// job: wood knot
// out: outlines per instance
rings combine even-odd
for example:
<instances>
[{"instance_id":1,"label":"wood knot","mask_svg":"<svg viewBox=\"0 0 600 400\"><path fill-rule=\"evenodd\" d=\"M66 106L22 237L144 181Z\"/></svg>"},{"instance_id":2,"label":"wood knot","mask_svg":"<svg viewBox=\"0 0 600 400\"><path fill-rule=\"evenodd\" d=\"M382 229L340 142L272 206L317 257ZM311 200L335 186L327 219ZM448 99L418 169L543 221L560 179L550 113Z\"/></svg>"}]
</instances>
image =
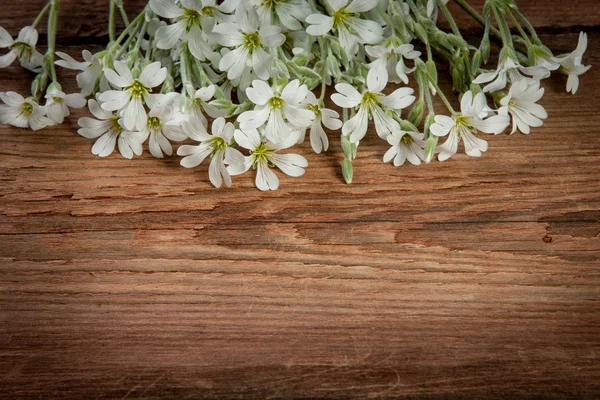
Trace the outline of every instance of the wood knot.
<instances>
[{"instance_id":1,"label":"wood knot","mask_svg":"<svg viewBox=\"0 0 600 400\"><path fill-rule=\"evenodd\" d=\"M542 239L545 243L549 243L553 242L553 238L549 235L544 235Z\"/></svg>"}]
</instances>

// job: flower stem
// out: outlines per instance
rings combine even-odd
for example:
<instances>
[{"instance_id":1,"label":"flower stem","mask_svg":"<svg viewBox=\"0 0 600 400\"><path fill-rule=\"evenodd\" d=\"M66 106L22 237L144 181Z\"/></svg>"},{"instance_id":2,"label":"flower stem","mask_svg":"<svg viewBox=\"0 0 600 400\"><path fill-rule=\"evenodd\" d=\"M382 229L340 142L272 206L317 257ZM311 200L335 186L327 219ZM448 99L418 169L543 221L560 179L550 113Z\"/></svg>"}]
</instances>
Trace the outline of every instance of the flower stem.
<instances>
[{"instance_id":1,"label":"flower stem","mask_svg":"<svg viewBox=\"0 0 600 400\"><path fill-rule=\"evenodd\" d=\"M145 17L146 9L144 9L125 29L117 39L112 44L107 51L107 56L111 54L123 40L133 29L137 27L141 19ZM128 40L132 38L130 37Z\"/></svg>"},{"instance_id":2,"label":"flower stem","mask_svg":"<svg viewBox=\"0 0 600 400\"><path fill-rule=\"evenodd\" d=\"M435 89L437 93L440 98L444 103L447 108L452 114L456 113L454 109L447 98L441 90L438 85L432 77L427 73L428 78L429 82Z\"/></svg>"},{"instance_id":3,"label":"flower stem","mask_svg":"<svg viewBox=\"0 0 600 400\"><path fill-rule=\"evenodd\" d=\"M518 30L521 35L525 40L526 41L528 46L529 46L533 45L528 36L523 29L521 25L510 10L509 9L509 14L514 25Z\"/></svg>"},{"instance_id":4,"label":"flower stem","mask_svg":"<svg viewBox=\"0 0 600 400\"><path fill-rule=\"evenodd\" d=\"M54 56L56 44L56 34L58 18L59 6L60 0L51 0L49 4L51 4L51 7L48 19L48 48L45 56L48 67L50 70L50 74L53 82L57 82L56 71L54 61Z\"/></svg>"},{"instance_id":5,"label":"flower stem","mask_svg":"<svg viewBox=\"0 0 600 400\"><path fill-rule=\"evenodd\" d=\"M478 22L483 26L486 26L486 20L474 9L464 0L455 0L455 2L469 14ZM500 39L503 37L500 32L496 27L490 26L490 31Z\"/></svg>"},{"instance_id":6,"label":"flower stem","mask_svg":"<svg viewBox=\"0 0 600 400\"><path fill-rule=\"evenodd\" d=\"M52 2L48 2L43 8L38 15L32 24L32 27L35 28L39 23L47 12L48 10L51 6Z\"/></svg>"},{"instance_id":7,"label":"flower stem","mask_svg":"<svg viewBox=\"0 0 600 400\"><path fill-rule=\"evenodd\" d=\"M442 0L436 0L436 2L438 6L442 12L449 23L454 34L460 38L462 38L462 36L458 27L455 21L447 7Z\"/></svg>"},{"instance_id":8,"label":"flower stem","mask_svg":"<svg viewBox=\"0 0 600 400\"><path fill-rule=\"evenodd\" d=\"M115 21L115 5L114 0L110 0L109 13L109 24L108 22L109 38L110 42L114 42L116 34Z\"/></svg>"},{"instance_id":9,"label":"flower stem","mask_svg":"<svg viewBox=\"0 0 600 400\"><path fill-rule=\"evenodd\" d=\"M516 8L513 8L511 12L514 12L525 25L529 31L532 38L534 40L538 39L537 33L535 29L528 19L515 7Z\"/></svg>"},{"instance_id":10,"label":"flower stem","mask_svg":"<svg viewBox=\"0 0 600 400\"><path fill-rule=\"evenodd\" d=\"M500 29L504 46L514 49L514 47L510 30L503 15L502 16L500 12L496 6L492 6L493 12L496 20Z\"/></svg>"},{"instance_id":11,"label":"flower stem","mask_svg":"<svg viewBox=\"0 0 600 400\"><path fill-rule=\"evenodd\" d=\"M125 25L129 25L129 22L128 17L122 3L123 2L119 3L118 7L120 11L121 16L125 24Z\"/></svg>"}]
</instances>

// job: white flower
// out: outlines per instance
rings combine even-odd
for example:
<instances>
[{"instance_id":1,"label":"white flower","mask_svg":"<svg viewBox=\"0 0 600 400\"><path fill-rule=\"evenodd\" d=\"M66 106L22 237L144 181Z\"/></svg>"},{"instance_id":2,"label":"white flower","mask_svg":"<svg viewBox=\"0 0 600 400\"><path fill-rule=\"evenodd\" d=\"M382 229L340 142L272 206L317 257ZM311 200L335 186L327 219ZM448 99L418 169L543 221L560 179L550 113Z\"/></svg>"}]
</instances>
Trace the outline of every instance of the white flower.
<instances>
[{"instance_id":1,"label":"white flower","mask_svg":"<svg viewBox=\"0 0 600 400\"><path fill-rule=\"evenodd\" d=\"M497 70L490 72L486 72L481 74L473 80L473 83L479 84L488 83L483 89L484 93L493 93L501 90L505 88L509 80L512 83L522 79L528 79L523 74L532 76L536 79L543 79L549 76L549 73L546 68L540 66L524 67L514 61L510 58L508 58L500 65L499 63Z\"/></svg>"},{"instance_id":2,"label":"white flower","mask_svg":"<svg viewBox=\"0 0 600 400\"><path fill-rule=\"evenodd\" d=\"M399 123L385 112L389 110L402 110L414 102L415 98L412 94L414 89L406 87L400 88L387 96L382 93L387 84L387 72L385 68L373 68L368 71L367 82L367 89L361 94L352 86L346 83L339 83L334 88L340 93L335 93L330 97L336 105L345 108L359 108L355 116L344 123L342 133L349 136L352 143L360 141L365 135L367 131L369 118L373 118L377 133L382 139L392 132L400 129Z\"/></svg>"},{"instance_id":3,"label":"white flower","mask_svg":"<svg viewBox=\"0 0 600 400\"><path fill-rule=\"evenodd\" d=\"M109 68L104 68L104 74L111 84L123 90L112 90L102 93L99 98L102 102L101 107L108 111L122 111L124 125L127 130L131 131L144 129L148 120L146 111L144 107L144 102L150 109L160 104L161 100L164 99L163 95L150 93L154 87L158 86L163 83L167 75L167 68L161 67L161 62L154 62L145 67L138 78L134 79L131 71L125 62L115 60L114 65L116 72Z\"/></svg>"},{"instance_id":4,"label":"white flower","mask_svg":"<svg viewBox=\"0 0 600 400\"><path fill-rule=\"evenodd\" d=\"M568 75L567 86L567 92L576 93L579 87L579 76L588 71L591 67L591 65L585 67L582 63L582 59L587 47L587 33L581 32L580 34L577 48L571 53L564 56L556 57L555 61L560 64L559 71L567 75Z\"/></svg>"},{"instance_id":5,"label":"white flower","mask_svg":"<svg viewBox=\"0 0 600 400\"><path fill-rule=\"evenodd\" d=\"M214 22L213 17L217 11L214 1L208 2L206 9L201 0L182 0L178 3L172 0L150 0L149 6L155 13L164 18L172 19L174 24L160 27L156 32L156 46L160 49L171 49L177 45L180 40L187 40L191 54L202 61L210 58L213 51L208 42L208 36L203 32L211 32Z\"/></svg>"},{"instance_id":6,"label":"white flower","mask_svg":"<svg viewBox=\"0 0 600 400\"><path fill-rule=\"evenodd\" d=\"M276 93L266 82L259 80L254 80L251 87L246 90L246 94L251 101L258 106L254 110L245 112L238 116L238 121L242 130L257 129L267 122L264 132L266 138L272 142L279 142L288 139L292 131L307 128L314 118L314 113L304 108L301 104L309 92L306 85L300 85L300 81L296 79L288 83L281 92Z\"/></svg>"},{"instance_id":7,"label":"white flower","mask_svg":"<svg viewBox=\"0 0 600 400\"><path fill-rule=\"evenodd\" d=\"M383 29L376 21L366 20L359 18L359 14L370 10L374 8L378 5L378 0L352 0L349 5L347 0L328 0L332 10L332 16L328 16L320 14L311 14L306 18L306 22L310 24L305 31L312 36L323 36L333 29L337 34L341 45L349 56L355 55L358 50L358 43L374 44L378 42L382 39Z\"/></svg>"},{"instance_id":8,"label":"white flower","mask_svg":"<svg viewBox=\"0 0 600 400\"><path fill-rule=\"evenodd\" d=\"M260 24L255 10L242 3L237 9L235 15L235 23L222 23L214 27L213 32L220 34L217 39L221 45L235 49L223 55L219 63L219 69L227 72L228 79L233 80L240 77L247 67L251 67L258 78L266 80L270 77L269 69L271 58L264 48L277 48L285 42L285 36L281 34L279 26L264 24Z\"/></svg>"},{"instance_id":9,"label":"white flower","mask_svg":"<svg viewBox=\"0 0 600 400\"><path fill-rule=\"evenodd\" d=\"M424 149L425 143L423 134L416 132L408 132L400 130L392 132L386 139L392 147L386 152L383 158L383 162L388 162L392 160L395 167L403 165L407 159L412 165L420 165L422 159L424 161Z\"/></svg>"},{"instance_id":10,"label":"white flower","mask_svg":"<svg viewBox=\"0 0 600 400\"><path fill-rule=\"evenodd\" d=\"M370 68L386 68L389 82L396 83L402 82L407 84L409 80L407 74L413 72L415 68L409 69L404 62L404 58L412 60L420 57L421 53L414 50L414 46L410 44L400 44L402 45L388 47L382 46L367 46L364 48L372 61L369 65Z\"/></svg>"},{"instance_id":11,"label":"white flower","mask_svg":"<svg viewBox=\"0 0 600 400\"><path fill-rule=\"evenodd\" d=\"M211 86L199 88L191 98L189 98L176 93L174 102L180 104L180 109L175 111L174 119L179 124L182 122L187 120L189 116L194 116L200 119L203 125L207 126L208 122L203 113L203 111L211 117L216 118L223 116L225 112L207 103L213 98L215 91L215 85L209 85Z\"/></svg>"},{"instance_id":12,"label":"white flower","mask_svg":"<svg viewBox=\"0 0 600 400\"><path fill-rule=\"evenodd\" d=\"M56 52L56 55L62 59L57 61L56 60L55 64L67 69L83 71L77 75L76 80L83 96L88 96L93 93L98 79L102 77L102 65L101 61L87 50L83 50L82 54L84 61L82 62L77 61L67 54L60 52ZM106 84L101 85L101 90L110 90Z\"/></svg>"},{"instance_id":13,"label":"white flower","mask_svg":"<svg viewBox=\"0 0 600 400\"><path fill-rule=\"evenodd\" d=\"M169 156L173 154L172 146L169 140L174 141L184 141L187 137L180 126L168 124L173 115L173 111L171 107L166 107L158 105L152 108L148 114L146 127L140 130L142 144L149 136L149 149L151 154L157 158L164 158L163 153Z\"/></svg>"},{"instance_id":14,"label":"white flower","mask_svg":"<svg viewBox=\"0 0 600 400\"><path fill-rule=\"evenodd\" d=\"M279 22L289 30L295 31L303 29L301 24L310 13L310 9L307 2L304 0L289 0L285 1L261 0L250 0L249 2L257 9L258 15L262 24L273 25L277 25Z\"/></svg>"},{"instance_id":15,"label":"white flower","mask_svg":"<svg viewBox=\"0 0 600 400\"><path fill-rule=\"evenodd\" d=\"M31 98L26 99L16 92L0 92L0 98L5 104L0 105L0 124L9 124L17 127L26 128L30 127L33 130L38 130L55 123L44 115L47 111L46 107L41 106Z\"/></svg>"},{"instance_id":16,"label":"white flower","mask_svg":"<svg viewBox=\"0 0 600 400\"><path fill-rule=\"evenodd\" d=\"M313 149L317 154L328 150L329 142L327 135L323 128L323 126L331 130L337 130L341 128L343 124L339 117L339 115L336 111L323 107L317 99L313 92L309 91L304 106L315 114L315 118L310 127L310 142ZM302 134L302 139L305 137Z\"/></svg>"},{"instance_id":17,"label":"white flower","mask_svg":"<svg viewBox=\"0 0 600 400\"><path fill-rule=\"evenodd\" d=\"M53 84L52 83L49 87L45 96L46 102L47 116L57 124L62 124L65 117L70 115L69 107L72 108L80 108L86 106L86 100L84 96L79 93L66 94Z\"/></svg>"},{"instance_id":18,"label":"white flower","mask_svg":"<svg viewBox=\"0 0 600 400\"><path fill-rule=\"evenodd\" d=\"M257 170L256 178L255 182L258 189L263 190L276 190L279 186L279 180L275 174L269 167L274 165L287 175L295 177L302 176L305 172L304 168L308 166L307 160L299 154L277 154L277 151L287 148L295 144L295 140L290 140L276 144L262 138L257 129L249 129L247 130L236 130L234 136L236 143L243 148L250 150L250 156L244 157L244 162L232 164L227 168L230 175L237 175L247 172L251 167Z\"/></svg>"},{"instance_id":19,"label":"white flower","mask_svg":"<svg viewBox=\"0 0 600 400\"><path fill-rule=\"evenodd\" d=\"M513 128L511 134L518 130L525 134L530 134L530 127L540 127L543 123L542 119L547 118L548 114L544 108L535 102L540 100L544 93L544 88L540 88L540 82L537 80L524 79L513 83L509 91L508 95L501 99L500 103L502 106L498 111L500 115L511 115L513 120Z\"/></svg>"},{"instance_id":20,"label":"white flower","mask_svg":"<svg viewBox=\"0 0 600 400\"><path fill-rule=\"evenodd\" d=\"M435 116L435 123L431 125L430 129L431 133L437 136L445 136L449 134L448 138L444 144L437 147L436 151L439 152L438 159L442 161L446 160L457 152L459 140L463 140L466 154L477 157L487 150L489 144L484 140L477 138L474 133L478 130L487 133L492 133L496 134L500 133L506 129L510 122L510 118L505 115L495 115L483 120L479 116L485 108L486 102L485 95L480 92L474 97L470 90L463 95L461 102L461 113L456 114L451 117L440 115Z\"/></svg>"},{"instance_id":21,"label":"white flower","mask_svg":"<svg viewBox=\"0 0 600 400\"><path fill-rule=\"evenodd\" d=\"M43 57L35 48L38 38L38 34L37 30L30 26L26 26L20 31L15 41L11 36L4 28L0 26L0 48L8 48L11 50L6 54L0 57L0 68L9 66L18 57L22 66L34 72L40 72L43 61Z\"/></svg>"},{"instance_id":22,"label":"white flower","mask_svg":"<svg viewBox=\"0 0 600 400\"><path fill-rule=\"evenodd\" d=\"M185 157L179 162L183 167L192 168L197 166L204 161L205 157L211 156L209 168L209 178L211 182L215 187L220 188L223 182L227 187L231 187L231 178L225 164L244 164L244 156L237 150L230 147L235 129L233 123L226 123L225 119L221 117L216 119L213 123L211 129L212 135L208 134L202 123L197 117L191 116L188 121L183 123L183 130L189 138L201 143L198 146L186 145L179 147L177 154Z\"/></svg>"},{"instance_id":23,"label":"white flower","mask_svg":"<svg viewBox=\"0 0 600 400\"><path fill-rule=\"evenodd\" d=\"M78 123L81 128L77 132L82 136L89 139L98 138L92 147L91 152L101 157L105 157L113 153L117 139L119 151L123 157L130 159L135 155L142 155L142 150L143 134L138 132L125 132L120 121L120 117L112 112L102 109L96 100L90 99L88 102L88 107L90 111L97 119L87 117L83 117L79 119Z\"/></svg>"}]
</instances>

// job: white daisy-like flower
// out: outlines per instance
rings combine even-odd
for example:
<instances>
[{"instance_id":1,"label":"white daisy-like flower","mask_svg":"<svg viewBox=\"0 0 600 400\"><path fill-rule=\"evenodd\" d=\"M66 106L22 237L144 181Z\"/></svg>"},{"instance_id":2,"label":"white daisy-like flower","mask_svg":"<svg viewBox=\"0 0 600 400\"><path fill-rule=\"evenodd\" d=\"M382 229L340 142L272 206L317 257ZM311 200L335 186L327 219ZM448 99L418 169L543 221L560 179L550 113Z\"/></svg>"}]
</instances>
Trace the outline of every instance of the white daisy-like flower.
<instances>
[{"instance_id":1,"label":"white daisy-like flower","mask_svg":"<svg viewBox=\"0 0 600 400\"><path fill-rule=\"evenodd\" d=\"M388 73L388 78L389 82L396 83L402 82L407 84L409 79L407 74L413 72L416 68L408 68L405 63L404 59L414 60L420 57L421 53L415 50L413 44L401 44L397 46L365 46L366 52L372 61L369 65L370 68L385 68Z\"/></svg>"},{"instance_id":2,"label":"white daisy-like flower","mask_svg":"<svg viewBox=\"0 0 600 400\"><path fill-rule=\"evenodd\" d=\"M0 25L0 48L8 48L11 50L6 54L0 57L0 68L6 67L12 64L15 59L19 58L21 65L29 70L40 73L43 62L43 57L35 48L38 38L38 33L36 29L31 26L26 26L21 29L16 40Z\"/></svg>"},{"instance_id":3,"label":"white daisy-like flower","mask_svg":"<svg viewBox=\"0 0 600 400\"><path fill-rule=\"evenodd\" d=\"M90 111L97 119L86 117L81 117L78 122L80 128L77 133L88 139L97 139L91 150L92 154L102 157L106 157L113 153L116 143L122 156L129 159L133 158L134 154L140 156L142 152L143 133L137 132L126 132L121 124L121 118L113 112L103 110L95 99L88 100L88 107Z\"/></svg>"},{"instance_id":4,"label":"white daisy-like flower","mask_svg":"<svg viewBox=\"0 0 600 400\"><path fill-rule=\"evenodd\" d=\"M305 0L289 0L283 1L275 0L248 0L257 10L258 15L262 24L273 25L280 23L288 29L294 31L303 29L301 22L304 22L305 18L310 14L310 8L308 4Z\"/></svg>"},{"instance_id":5,"label":"white daisy-like flower","mask_svg":"<svg viewBox=\"0 0 600 400\"><path fill-rule=\"evenodd\" d=\"M277 48L285 42L285 37L278 26L265 24L260 24L256 11L242 3L236 10L234 23L221 23L214 27L213 32L219 34L218 41L222 46L234 49L224 54L219 63L219 69L227 72L228 79L233 80L241 77L246 67L251 67L258 78L265 80L269 79L270 73L269 69L271 58L264 48Z\"/></svg>"},{"instance_id":6,"label":"white daisy-like flower","mask_svg":"<svg viewBox=\"0 0 600 400\"><path fill-rule=\"evenodd\" d=\"M343 124L339 118L339 114L335 111L324 107L322 105L317 99L313 92L309 91L304 103L306 108L314 113L315 117L310 127L310 142L313 149L317 154L328 150L329 144L328 136L324 130L323 126L331 130L337 130L341 128ZM305 138L303 134L301 138Z\"/></svg>"},{"instance_id":7,"label":"white daisy-like flower","mask_svg":"<svg viewBox=\"0 0 600 400\"><path fill-rule=\"evenodd\" d=\"M509 91L508 95L502 98L500 102L501 106L498 111L500 115L511 115L513 120L513 126L511 134L518 130L525 134L530 134L530 127L537 127L542 126L543 122L542 120L548 117L546 110L540 105L535 103L542 98L545 89L540 87L540 81L533 79L525 79L513 83Z\"/></svg>"},{"instance_id":8,"label":"white daisy-like flower","mask_svg":"<svg viewBox=\"0 0 600 400\"><path fill-rule=\"evenodd\" d=\"M495 115L485 119L480 118L480 115L484 109L486 104L485 95L480 92L474 98L471 91L467 91L463 96L461 100L461 113L456 114L451 117L440 115L435 116L435 123L431 125L430 129L431 133L437 136L449 136L444 144L438 146L436 150L439 153L438 160L445 161L457 152L460 139L464 142L465 152L470 156L478 157L487 150L488 146L487 141L477 138L475 134L478 130L483 132L496 134L500 133L506 129L510 122L510 118L505 115Z\"/></svg>"},{"instance_id":9,"label":"white daisy-like flower","mask_svg":"<svg viewBox=\"0 0 600 400\"><path fill-rule=\"evenodd\" d=\"M160 27L156 32L156 46L160 49L171 49L177 45L180 40L188 40L189 49L193 56L203 61L210 57L213 51L208 42L208 38L205 32L211 32L214 22L213 16L219 11L216 7L214 1L207 2L200 0L181 0L177 3L172 0L150 0L150 8L158 15L164 18L171 19L174 23L170 25ZM203 3L207 3L206 8Z\"/></svg>"},{"instance_id":10,"label":"white daisy-like flower","mask_svg":"<svg viewBox=\"0 0 600 400\"><path fill-rule=\"evenodd\" d=\"M257 170L255 183L257 188L264 191L269 190L276 190L279 186L279 180L270 167L274 166L278 168L287 175L295 177L303 175L308 164L307 160L303 156L296 154L277 154L278 151L290 147L295 144L296 140L290 140L276 144L262 138L259 132L255 129L250 129L246 130L236 130L234 136L236 143L240 146L250 151L250 156L244 157L243 163L237 163L229 165L227 169L230 175L238 175L247 172L251 167Z\"/></svg>"},{"instance_id":11,"label":"white daisy-like flower","mask_svg":"<svg viewBox=\"0 0 600 400\"><path fill-rule=\"evenodd\" d=\"M307 128L311 123L315 116L312 111L304 108L302 104L309 91L305 84L301 85L298 79L288 82L281 92L273 90L266 82L259 80L254 80L251 87L247 88L246 95L256 106L254 110L244 112L238 116L238 121L242 130L257 129L267 122L264 132L266 138L273 142L279 142L288 139L292 131Z\"/></svg>"},{"instance_id":12,"label":"white daisy-like flower","mask_svg":"<svg viewBox=\"0 0 600 400\"><path fill-rule=\"evenodd\" d=\"M164 158L163 153L169 156L172 155L173 151L170 141L174 141L179 142L185 140L187 136L181 127L173 124L168 123L173 117L173 108L158 105L152 108L148 114L146 127L140 130L141 143L145 142L149 137L149 149L151 154L156 158Z\"/></svg>"},{"instance_id":13,"label":"white daisy-like flower","mask_svg":"<svg viewBox=\"0 0 600 400\"><path fill-rule=\"evenodd\" d=\"M366 12L378 6L378 0L353 0L348 4L349 0L329 0L328 2L331 7L332 12L331 16L316 13L309 15L305 21L311 25L306 28L307 33L313 36L324 36L333 29L337 34L341 45L349 56L356 54L358 50L358 43L377 44L382 38L383 30L380 24L376 21L361 19L359 14Z\"/></svg>"},{"instance_id":14,"label":"white daisy-like flower","mask_svg":"<svg viewBox=\"0 0 600 400\"><path fill-rule=\"evenodd\" d=\"M488 83L483 89L484 93L494 93L503 89L504 89L509 81L512 83L522 79L527 79L529 78L523 75L528 75L536 79L543 79L549 76L549 72L546 68L539 66L524 67L510 58L508 58L501 64L499 64L497 70L490 72L485 72L476 77L473 81L473 83L480 84Z\"/></svg>"},{"instance_id":15,"label":"white daisy-like flower","mask_svg":"<svg viewBox=\"0 0 600 400\"><path fill-rule=\"evenodd\" d=\"M425 159L424 152L425 142L423 133L413 132L408 132L401 130L392 132L392 133L386 137L388 143L392 146L385 154L382 161L386 163L393 160L393 164L397 167L403 165L407 161L414 165L420 165L421 161Z\"/></svg>"},{"instance_id":16,"label":"white daisy-like flower","mask_svg":"<svg viewBox=\"0 0 600 400\"><path fill-rule=\"evenodd\" d=\"M163 83L167 75L167 68L162 67L160 62L155 62L148 65L143 69L139 77L134 79L131 71L125 62L115 60L114 64L115 70L108 68L104 68L104 73L109 82L113 85L123 90L110 90L101 94L99 98L102 103L102 108L108 111L118 111L122 112L124 127L130 131L144 129L148 120L146 111L144 107L144 102L150 109L158 106L165 97L159 94L151 94L152 88L159 86Z\"/></svg>"},{"instance_id":17,"label":"white daisy-like flower","mask_svg":"<svg viewBox=\"0 0 600 400\"><path fill-rule=\"evenodd\" d=\"M334 88L340 93L335 93L330 97L336 105L345 108L358 108L356 115L345 122L342 128L342 133L349 136L352 143L360 141L366 134L368 126L368 121L371 117L374 121L377 134L383 139L392 132L400 129L399 123L394 118L387 114L387 111L399 111L407 107L414 102L415 98L412 94L414 89L406 87L397 89L388 96L381 93L387 84L387 72L385 68L371 68L368 73L366 90L361 94L352 86L346 83L339 83Z\"/></svg>"},{"instance_id":18,"label":"white daisy-like flower","mask_svg":"<svg viewBox=\"0 0 600 400\"><path fill-rule=\"evenodd\" d=\"M39 105L34 99L30 98L26 99L18 93L9 91L10 92L0 92L0 99L5 103L0 105L0 124L9 124L17 127L26 128L30 128L33 130L40 130L47 126L55 124L52 120L46 117L47 108Z\"/></svg>"},{"instance_id":19,"label":"white daisy-like flower","mask_svg":"<svg viewBox=\"0 0 600 400\"><path fill-rule=\"evenodd\" d=\"M76 76L76 80L83 96L88 96L93 93L98 79L103 78L102 71L102 63L98 58L87 50L83 50L82 55L84 61L80 62L76 60L68 54L61 52L56 52L56 55L62 59L60 60L56 60L55 64L67 69L83 71ZM105 79L101 79L104 83L101 82L100 89L102 91L110 90Z\"/></svg>"},{"instance_id":20,"label":"white daisy-like flower","mask_svg":"<svg viewBox=\"0 0 600 400\"><path fill-rule=\"evenodd\" d=\"M65 117L70 115L70 111L69 108L80 108L86 106L86 99L81 93L66 94L55 85L51 84L49 87L45 96L46 100L45 106L47 110L47 116L57 124L62 124Z\"/></svg>"},{"instance_id":21,"label":"white daisy-like flower","mask_svg":"<svg viewBox=\"0 0 600 400\"><path fill-rule=\"evenodd\" d=\"M200 143L199 145L183 145L178 148L177 154L185 157L179 162L183 167L192 168L197 166L210 156L209 175L210 182L217 188L221 187L223 183L229 188L231 185L231 178L229 172L227 171L226 164L244 164L244 156L237 150L231 147L231 144L235 129L233 124L225 121L223 117L217 118L213 123L211 129L212 135L208 134L203 124L197 117L191 116L188 121L183 123L183 130L188 137Z\"/></svg>"},{"instance_id":22,"label":"white daisy-like flower","mask_svg":"<svg viewBox=\"0 0 600 400\"><path fill-rule=\"evenodd\" d=\"M582 63L582 59L587 47L588 42L586 33L582 32L581 31L577 47L572 53L562 56L556 57L555 60L560 66L558 70L568 76L566 91L575 94L579 87L579 76L588 71L591 67L591 65L585 66Z\"/></svg>"}]
</instances>

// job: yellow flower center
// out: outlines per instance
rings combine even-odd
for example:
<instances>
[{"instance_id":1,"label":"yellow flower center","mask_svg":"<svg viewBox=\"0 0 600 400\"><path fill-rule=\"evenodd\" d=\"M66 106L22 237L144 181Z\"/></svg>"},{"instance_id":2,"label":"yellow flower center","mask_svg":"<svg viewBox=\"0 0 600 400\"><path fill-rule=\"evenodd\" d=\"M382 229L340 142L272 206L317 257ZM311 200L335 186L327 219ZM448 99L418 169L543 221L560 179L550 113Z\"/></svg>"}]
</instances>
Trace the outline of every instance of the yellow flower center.
<instances>
[{"instance_id":1,"label":"yellow flower center","mask_svg":"<svg viewBox=\"0 0 600 400\"><path fill-rule=\"evenodd\" d=\"M332 15L333 21L333 28L347 28L348 23L350 22L349 18L351 14L347 12L345 8L341 8L334 12L333 17Z\"/></svg>"},{"instance_id":2,"label":"yellow flower center","mask_svg":"<svg viewBox=\"0 0 600 400\"><path fill-rule=\"evenodd\" d=\"M187 30L189 31L192 26L196 25L200 25L200 23L202 19L202 15L197 11L193 9L188 9L186 8L181 18L185 21L187 26Z\"/></svg>"},{"instance_id":3,"label":"yellow flower center","mask_svg":"<svg viewBox=\"0 0 600 400\"><path fill-rule=\"evenodd\" d=\"M314 112L315 116L317 117L321 115L321 111L319 107L317 105L309 104L305 107L309 110Z\"/></svg>"},{"instance_id":4,"label":"yellow flower center","mask_svg":"<svg viewBox=\"0 0 600 400\"><path fill-rule=\"evenodd\" d=\"M250 50L257 48L261 45L260 37L258 32L254 32L252 33L243 33L244 38L243 39L243 46L249 49Z\"/></svg>"},{"instance_id":5,"label":"yellow flower center","mask_svg":"<svg viewBox=\"0 0 600 400\"><path fill-rule=\"evenodd\" d=\"M212 6L206 6L202 8L202 14L205 16L210 17L214 16L216 12L216 8Z\"/></svg>"},{"instance_id":6,"label":"yellow flower center","mask_svg":"<svg viewBox=\"0 0 600 400\"><path fill-rule=\"evenodd\" d=\"M361 105L371 108L380 105L381 103L379 100L382 95L378 93L369 92L365 92L362 96Z\"/></svg>"},{"instance_id":7,"label":"yellow flower center","mask_svg":"<svg viewBox=\"0 0 600 400\"><path fill-rule=\"evenodd\" d=\"M273 165L270 159L270 154L274 151L270 148L265 144L267 143L261 142L261 144L255 148L251 155L253 159L253 169L261 162L266 162L269 166Z\"/></svg>"},{"instance_id":8,"label":"yellow flower center","mask_svg":"<svg viewBox=\"0 0 600 400\"><path fill-rule=\"evenodd\" d=\"M150 129L155 131L160 129L162 126L162 122L158 117L154 116L153 117L149 117L148 120L147 124Z\"/></svg>"},{"instance_id":9,"label":"yellow flower center","mask_svg":"<svg viewBox=\"0 0 600 400\"><path fill-rule=\"evenodd\" d=\"M150 89L144 86L140 81L136 80L134 80L134 82L129 86L125 88L125 90L129 90L132 96L132 97L141 98L142 96L150 91Z\"/></svg>"},{"instance_id":10,"label":"yellow flower center","mask_svg":"<svg viewBox=\"0 0 600 400\"><path fill-rule=\"evenodd\" d=\"M123 131L123 129L121 125L119 123L119 118L118 116L114 116L109 120L112 130L119 132Z\"/></svg>"},{"instance_id":11,"label":"yellow flower center","mask_svg":"<svg viewBox=\"0 0 600 400\"><path fill-rule=\"evenodd\" d=\"M27 116L31 115L33 111L33 105L28 102L24 102L21 106L21 109L24 115L25 114Z\"/></svg>"},{"instance_id":12,"label":"yellow flower center","mask_svg":"<svg viewBox=\"0 0 600 400\"><path fill-rule=\"evenodd\" d=\"M283 107L284 103L284 102L281 98L277 97L273 97L269 100L269 104L272 109L279 109Z\"/></svg>"}]
</instances>

